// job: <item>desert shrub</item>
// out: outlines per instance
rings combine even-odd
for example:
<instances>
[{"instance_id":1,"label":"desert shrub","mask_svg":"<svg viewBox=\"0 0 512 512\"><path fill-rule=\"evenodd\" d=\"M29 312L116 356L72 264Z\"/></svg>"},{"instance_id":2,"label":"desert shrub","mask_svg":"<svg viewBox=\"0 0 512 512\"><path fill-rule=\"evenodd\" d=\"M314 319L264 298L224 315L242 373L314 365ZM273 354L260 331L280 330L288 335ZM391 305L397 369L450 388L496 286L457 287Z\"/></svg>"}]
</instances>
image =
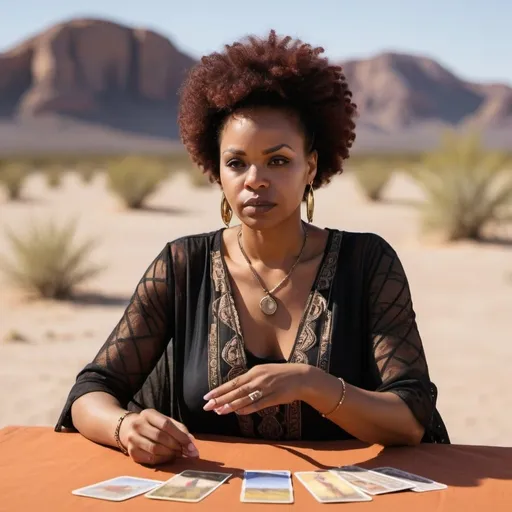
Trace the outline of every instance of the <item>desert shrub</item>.
<instances>
[{"instance_id":1,"label":"desert shrub","mask_svg":"<svg viewBox=\"0 0 512 512\"><path fill-rule=\"evenodd\" d=\"M98 162L86 160L85 161L81 161L74 164L73 167L81 179L84 184L90 184L98 171L102 169L102 165Z\"/></svg>"},{"instance_id":2,"label":"desert shrub","mask_svg":"<svg viewBox=\"0 0 512 512\"><path fill-rule=\"evenodd\" d=\"M51 164L45 167L44 167L43 171L45 176L48 187L52 188L56 188L61 186L64 172L64 168L58 164Z\"/></svg>"},{"instance_id":3,"label":"desert shrub","mask_svg":"<svg viewBox=\"0 0 512 512\"><path fill-rule=\"evenodd\" d=\"M165 155L153 157L158 161L161 162L169 176L177 172L187 171L194 165L191 160L187 152L183 151L172 151L174 152Z\"/></svg>"},{"instance_id":4,"label":"desert shrub","mask_svg":"<svg viewBox=\"0 0 512 512\"><path fill-rule=\"evenodd\" d=\"M166 173L164 167L161 162L147 158L135 156L129 156L123 159L110 161L107 165L107 171L109 186L112 191L119 197L128 208L136 209L142 207L146 199L157 190L159 186L166 177Z\"/></svg>"},{"instance_id":5,"label":"desert shrub","mask_svg":"<svg viewBox=\"0 0 512 512\"><path fill-rule=\"evenodd\" d=\"M13 162L12 163L6 162L0 166L0 182L7 191L9 199L14 200L19 199L23 185L29 173L28 168L23 163Z\"/></svg>"},{"instance_id":6,"label":"desert shrub","mask_svg":"<svg viewBox=\"0 0 512 512\"><path fill-rule=\"evenodd\" d=\"M204 174L200 168L194 165L192 165L186 172L189 180L192 185L199 188L208 187L212 186L212 183L206 174Z\"/></svg>"},{"instance_id":7,"label":"desert shrub","mask_svg":"<svg viewBox=\"0 0 512 512\"><path fill-rule=\"evenodd\" d=\"M0 257L0 266L9 279L15 284L44 298L64 299L70 297L76 287L101 272L103 268L90 262L90 254L96 246L96 241L91 239L80 242L75 241L77 228L76 221L72 220L65 225L60 226L52 221L43 221L33 222L25 234L7 230L6 235L11 247L12 253L10 258Z\"/></svg>"},{"instance_id":8,"label":"desert shrub","mask_svg":"<svg viewBox=\"0 0 512 512\"><path fill-rule=\"evenodd\" d=\"M482 146L479 136L475 133L459 135L453 132L445 134L439 149L425 156L422 164L411 174L422 188L427 198L422 208L423 228L427 231L436 231L448 240L472 239L477 240L482 238L484 229L490 224L497 224L512 217L512 169L507 155L496 151L488 151Z\"/></svg>"},{"instance_id":9,"label":"desert shrub","mask_svg":"<svg viewBox=\"0 0 512 512\"><path fill-rule=\"evenodd\" d=\"M393 175L394 167L385 162L381 163L376 160L369 160L356 164L351 170L359 186L365 197L371 201L379 201L381 198L384 190Z\"/></svg>"}]
</instances>

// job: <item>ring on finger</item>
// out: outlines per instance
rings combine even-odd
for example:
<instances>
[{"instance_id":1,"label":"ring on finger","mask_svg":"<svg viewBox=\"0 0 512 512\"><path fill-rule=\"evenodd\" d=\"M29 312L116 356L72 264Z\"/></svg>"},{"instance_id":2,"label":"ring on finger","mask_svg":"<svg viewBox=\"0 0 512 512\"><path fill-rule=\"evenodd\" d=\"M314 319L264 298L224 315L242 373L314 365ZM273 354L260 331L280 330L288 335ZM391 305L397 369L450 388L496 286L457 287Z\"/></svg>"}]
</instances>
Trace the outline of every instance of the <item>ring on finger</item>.
<instances>
[{"instance_id":1,"label":"ring on finger","mask_svg":"<svg viewBox=\"0 0 512 512\"><path fill-rule=\"evenodd\" d=\"M263 395L262 391L260 390L256 390L252 392L248 394L248 396L251 401L251 402L255 402L261 399Z\"/></svg>"}]
</instances>

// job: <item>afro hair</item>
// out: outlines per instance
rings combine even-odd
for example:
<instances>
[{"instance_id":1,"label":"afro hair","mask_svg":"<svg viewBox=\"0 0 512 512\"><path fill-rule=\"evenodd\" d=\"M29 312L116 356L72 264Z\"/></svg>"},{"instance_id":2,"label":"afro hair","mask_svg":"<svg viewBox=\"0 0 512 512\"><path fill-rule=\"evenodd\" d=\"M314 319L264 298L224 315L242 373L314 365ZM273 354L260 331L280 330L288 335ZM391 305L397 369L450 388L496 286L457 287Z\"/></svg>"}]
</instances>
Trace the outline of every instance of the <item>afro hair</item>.
<instances>
[{"instance_id":1,"label":"afro hair","mask_svg":"<svg viewBox=\"0 0 512 512\"><path fill-rule=\"evenodd\" d=\"M320 56L325 50L288 37L279 38L273 29L265 41L251 36L244 41L225 46L225 52L206 55L190 71L182 87L178 120L182 141L193 161L209 175L211 180L219 182L219 139L222 128L229 115L242 107L267 106L286 109L297 114L304 132L307 149L318 152L317 173L312 186L317 188L329 182L332 176L343 172L343 160L348 158L355 136L356 107L341 67L329 64L327 58Z\"/></svg>"}]
</instances>

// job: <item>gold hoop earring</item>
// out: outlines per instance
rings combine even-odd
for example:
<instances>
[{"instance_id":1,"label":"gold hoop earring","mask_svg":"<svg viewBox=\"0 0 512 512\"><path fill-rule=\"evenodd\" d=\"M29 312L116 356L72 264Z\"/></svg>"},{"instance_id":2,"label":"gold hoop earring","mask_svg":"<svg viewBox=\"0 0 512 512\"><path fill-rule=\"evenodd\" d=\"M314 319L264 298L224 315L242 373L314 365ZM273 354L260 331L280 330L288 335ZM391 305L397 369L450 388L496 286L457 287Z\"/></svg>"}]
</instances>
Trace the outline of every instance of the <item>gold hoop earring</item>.
<instances>
[{"instance_id":1,"label":"gold hoop earring","mask_svg":"<svg viewBox=\"0 0 512 512\"><path fill-rule=\"evenodd\" d=\"M228 227L232 218L232 210L223 192L221 202L221 217L224 224Z\"/></svg>"},{"instance_id":2,"label":"gold hoop earring","mask_svg":"<svg viewBox=\"0 0 512 512\"><path fill-rule=\"evenodd\" d=\"M306 205L307 219L309 223L312 223L313 219L314 207L314 194L312 185L310 182L308 191L306 197Z\"/></svg>"}]
</instances>

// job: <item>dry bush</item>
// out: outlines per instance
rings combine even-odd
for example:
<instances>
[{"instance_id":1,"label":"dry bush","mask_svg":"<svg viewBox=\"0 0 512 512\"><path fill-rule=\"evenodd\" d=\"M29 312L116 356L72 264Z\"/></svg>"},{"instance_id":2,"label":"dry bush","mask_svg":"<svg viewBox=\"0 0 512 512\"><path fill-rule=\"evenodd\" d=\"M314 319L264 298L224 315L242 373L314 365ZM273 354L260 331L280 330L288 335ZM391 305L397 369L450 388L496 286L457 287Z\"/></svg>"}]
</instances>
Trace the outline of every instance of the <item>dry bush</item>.
<instances>
[{"instance_id":1,"label":"dry bush","mask_svg":"<svg viewBox=\"0 0 512 512\"><path fill-rule=\"evenodd\" d=\"M168 175L171 175L177 172L187 172L194 165L191 160L187 152L183 151L174 151L174 152L161 156L155 156L154 159L160 162L164 167Z\"/></svg>"},{"instance_id":2,"label":"dry bush","mask_svg":"<svg viewBox=\"0 0 512 512\"><path fill-rule=\"evenodd\" d=\"M101 169L101 165L93 161L85 161L76 163L73 167L78 174L84 184L90 184L93 180L98 171Z\"/></svg>"},{"instance_id":3,"label":"dry bush","mask_svg":"<svg viewBox=\"0 0 512 512\"><path fill-rule=\"evenodd\" d=\"M355 165L351 170L359 186L365 197L371 201L379 201L381 198L384 190L393 175L394 170L394 166L387 162L380 163L376 160L369 160L365 161L362 161Z\"/></svg>"},{"instance_id":4,"label":"dry bush","mask_svg":"<svg viewBox=\"0 0 512 512\"><path fill-rule=\"evenodd\" d=\"M7 239L11 245L12 255L10 259L4 257L0 258L0 266L10 280L15 284L41 297L57 299L69 298L76 287L101 272L104 268L90 263L90 254L96 246L96 241L90 239L79 243L75 242L77 227L74 220L65 225L59 226L52 221L32 222L26 234L20 234L10 230L6 231Z\"/></svg>"},{"instance_id":5,"label":"dry bush","mask_svg":"<svg viewBox=\"0 0 512 512\"><path fill-rule=\"evenodd\" d=\"M54 163L56 164L51 164L43 168L43 171L46 178L46 183L49 188L57 188L61 186L64 173L64 168L60 164Z\"/></svg>"},{"instance_id":6,"label":"dry bush","mask_svg":"<svg viewBox=\"0 0 512 512\"><path fill-rule=\"evenodd\" d=\"M194 165L189 168L187 172L188 179L193 186L198 188L209 187L214 183L209 179L209 177L198 167Z\"/></svg>"},{"instance_id":7,"label":"dry bush","mask_svg":"<svg viewBox=\"0 0 512 512\"><path fill-rule=\"evenodd\" d=\"M23 185L29 173L27 166L19 162L5 162L0 167L0 182L7 191L9 199L14 200L19 199Z\"/></svg>"},{"instance_id":8,"label":"dry bush","mask_svg":"<svg viewBox=\"0 0 512 512\"><path fill-rule=\"evenodd\" d=\"M450 132L445 135L440 148L436 151L425 156L423 163L418 169L411 173L426 194L426 201L422 208L423 226L426 231L434 231L442 235L446 240L482 239L484 229L490 224L496 225L512 218L512 168L507 155L499 152L485 150L477 134L458 135Z\"/></svg>"},{"instance_id":9,"label":"dry bush","mask_svg":"<svg viewBox=\"0 0 512 512\"><path fill-rule=\"evenodd\" d=\"M142 207L147 198L155 192L167 176L165 169L161 162L147 157L129 156L123 159L110 161L107 165L107 174L110 188L123 202L128 208L137 209Z\"/></svg>"}]
</instances>

